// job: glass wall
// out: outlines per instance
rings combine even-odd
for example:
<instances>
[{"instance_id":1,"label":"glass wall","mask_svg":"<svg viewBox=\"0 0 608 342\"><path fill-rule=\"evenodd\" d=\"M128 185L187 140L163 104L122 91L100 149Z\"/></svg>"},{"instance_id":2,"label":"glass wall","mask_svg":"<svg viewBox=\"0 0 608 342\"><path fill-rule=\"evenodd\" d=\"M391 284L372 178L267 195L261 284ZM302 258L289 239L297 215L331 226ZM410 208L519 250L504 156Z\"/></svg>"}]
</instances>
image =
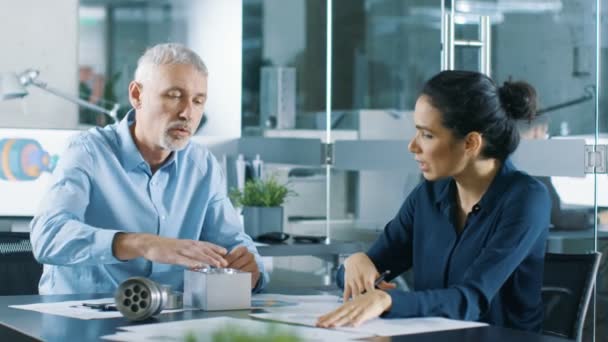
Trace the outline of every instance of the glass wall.
<instances>
[{"instance_id":1,"label":"glass wall","mask_svg":"<svg viewBox=\"0 0 608 342\"><path fill-rule=\"evenodd\" d=\"M120 103L119 117L130 108L126 91L139 57L146 47L163 42L182 42L203 56L210 70L210 97L199 135L214 136L229 143L222 153L229 161L241 152L249 163L259 154L268 172L285 181L299 194L285 205L285 229L290 233L325 236L329 226L333 240L373 239L421 178L406 145L414 133L411 113L422 84L442 69L442 53L447 50L445 14L453 12L454 39L470 44L454 49L454 69L480 70L484 64L473 41L480 39L479 16L489 17L489 73L498 82L523 79L533 84L539 93L541 120L527 125L541 128L528 136L525 124L521 127L526 138L514 158L520 167L543 181L554 193L555 207L562 210L553 216L548 251L567 253L581 253L597 249L608 255L608 177L604 172L584 171L584 143L593 147L608 144L608 67L608 6L600 0L274 0L221 1L217 0L82 0L33 5L23 1L3 10L13 13L4 20L10 27L20 27L22 22L9 19L30 16L53 36L62 36L61 42L40 40L37 31L24 38L10 36L3 60L11 72L31 67L42 68L41 78L62 89L74 90L82 99L106 107ZM28 116L21 126L50 126L71 108L45 101L49 95L32 93L26 100L10 106L3 102L0 110L8 112L49 112ZM608 336L608 263L601 263L595 305L588 316L590 326L595 319L596 336ZM81 109L78 121L90 125L107 125L108 117ZM56 25L56 18L67 14L78 15L78 28ZM320 264L308 265L307 270L321 269ZM584 338L593 336L589 325Z\"/></svg>"},{"instance_id":2,"label":"glass wall","mask_svg":"<svg viewBox=\"0 0 608 342\"><path fill-rule=\"evenodd\" d=\"M185 43L180 27L184 26L185 18L180 16L170 1L130 2L81 0L79 11L79 84L81 98L96 104L108 107L113 103L118 103L122 106L118 117L122 117L130 108L127 91L128 85L132 78L137 63L137 59L146 48L158 43L174 41ZM104 115L96 114L88 109L80 109L80 122L104 126L111 120Z\"/></svg>"},{"instance_id":3,"label":"glass wall","mask_svg":"<svg viewBox=\"0 0 608 342\"><path fill-rule=\"evenodd\" d=\"M361 231L376 232L389 220L420 177L407 149L407 142L413 134L411 115L418 92L427 79L442 69L442 45L448 47L442 37L443 14L453 12L454 39L469 45L454 48L454 69L482 70L484 63L479 50L472 41L480 40L480 15L489 18L488 72L499 84L508 80L526 80L536 88L540 100L539 120L521 124L520 128L524 139L513 159L520 168L539 178L552 192L554 204L548 251L562 253L583 253L597 249L606 252L608 214L603 214L608 207L605 191L608 181L606 174L594 174L593 168L585 173L584 145L607 144L603 131L607 132L606 93L600 89L608 79L606 69L607 41L606 7L598 11L599 1L574 0L498 1L421 1L377 0L332 0L331 26L326 27L331 39L331 101L329 127L325 124L323 92L317 92L316 107L303 105L310 102L305 89L296 89L295 124L286 129L256 118L265 115L243 102L243 115L253 119L243 119L244 131L249 127L262 128L257 134L267 136L297 137L324 136L323 128L330 129L332 148L331 177L326 177L333 186L327 201L340 207L322 218L329 219L333 237L358 239ZM603 261L598 278L597 306L590 308L584 340L606 335L608 313L606 265ZM302 15L315 17L320 25L326 20L325 2L305 1L319 10L313 14L309 11ZM316 79L326 77L323 56L316 55L317 70L306 70L317 74ZM260 70L244 67L243 87L252 86L244 79L258 77ZM273 20L260 10L254 21L263 27ZM272 0L243 2L259 9L270 5ZM304 118L310 115L310 111L320 111L312 122ZM262 38L258 45L274 44L254 30ZM281 6L290 7L297 1L284 1ZM296 224L299 218L291 217L291 223ZM300 31L309 35L309 27Z\"/></svg>"},{"instance_id":4,"label":"glass wall","mask_svg":"<svg viewBox=\"0 0 608 342\"><path fill-rule=\"evenodd\" d=\"M605 201L596 202L595 190L601 191L601 183L596 183L594 174L580 175L571 174L566 177L556 177L558 170L549 166L545 160L552 156L564 164L581 163L576 153L569 154L560 149L560 140L581 139L591 146L598 143L596 131L606 131L605 123L595 124L600 113L596 107L597 74L600 61L596 59L597 46L596 37L597 21L595 17L597 10L593 1L546 1L512 2L474 1L457 0L454 5L456 22L463 22L461 30L456 30L456 34L465 34L478 26L475 16L484 15L491 19L491 76L499 83L510 80L526 80L536 88L540 103L539 115L535 122L520 125L524 139L550 139L543 149L536 152L532 148L534 141L524 141L518 152L536 160L528 166L521 165L522 169L538 177L549 188L553 203L551 228L548 244L548 252L581 254L592 251L605 245L608 234L597 230L596 219L594 212L597 203L601 212ZM592 301L587 317L583 337L590 342L594 336L606 336L608 323L606 319L605 284L598 280L598 294L597 301ZM455 56L461 59L459 65L469 68L475 68L476 59L467 57L464 52ZM606 223L604 216L599 216L600 229ZM532 170L534 164L542 164L546 166ZM605 277L601 271L597 280Z\"/></svg>"},{"instance_id":5,"label":"glass wall","mask_svg":"<svg viewBox=\"0 0 608 342\"><path fill-rule=\"evenodd\" d=\"M114 103L120 103L119 118L130 109L127 90L139 58L145 49L159 43L174 42L184 44L202 56L210 72L208 88L209 96L198 133L206 136L239 137L241 132L241 67L242 61L241 46L250 42L242 39L242 3L232 1L217 2L210 0L191 1L183 0L123 1L103 0L81 0L79 14L79 48L80 94L83 99L107 107ZM83 123L104 125L110 120L102 116L93 115L88 111L81 111L80 119Z\"/></svg>"},{"instance_id":6,"label":"glass wall","mask_svg":"<svg viewBox=\"0 0 608 342\"><path fill-rule=\"evenodd\" d=\"M324 122L320 117L324 111L325 101L326 10L324 0L292 0L288 1L274 0L243 0L243 93L242 110L244 135L258 135L256 128L273 129L288 129L301 128L318 129ZM280 82L283 92L281 98L277 98L271 90ZM260 115L262 107L268 112L277 112L278 101L282 103L281 117L273 113Z\"/></svg>"},{"instance_id":7,"label":"glass wall","mask_svg":"<svg viewBox=\"0 0 608 342\"><path fill-rule=\"evenodd\" d=\"M374 236L395 213L403 200L420 179L420 175L407 150L407 142L414 133L410 116L418 93L427 79L442 69L442 47L448 48L442 34L446 29L445 13L453 13L454 40L470 44L454 48L454 69L482 70L481 50L469 42L480 40L480 15L489 18L489 73L499 84L508 80L526 80L537 89L540 103L539 120L520 127L525 138L515 158L521 168L538 177L553 191L554 208L548 251L565 253L581 253L596 249L608 252L608 217L607 174L583 173L580 167L567 167L585 162L578 153L564 154L564 146L573 140L591 145L608 143L607 94L601 88L608 78L605 66L607 57L606 8L598 9L599 1L577 0L570 1L548 0L514 1L482 0L429 1L425 0L332 0L330 13L324 0L242 0L242 19L240 129L244 138L261 137L265 139L233 153L247 151L245 159L254 159L257 153L265 159L268 171L288 183L300 194L285 205L285 227L288 232L326 236L327 221L333 238L346 239ZM174 0L139 2L82 0L80 15L80 91L84 99L104 105L104 101L116 101L128 107L125 89L133 72L137 57L145 47L159 42L174 41L190 44L197 31L187 13L195 10L187 2ZM604 261L598 279L597 314L597 336L603 336L608 314L606 265ZM104 118L81 112L81 122L104 124ZM270 146L291 144L295 139L297 148L270 154ZM331 143L327 173L326 166L324 143ZM330 37L331 56L325 48ZM329 78L326 63L329 55L330 61Z\"/></svg>"}]
</instances>

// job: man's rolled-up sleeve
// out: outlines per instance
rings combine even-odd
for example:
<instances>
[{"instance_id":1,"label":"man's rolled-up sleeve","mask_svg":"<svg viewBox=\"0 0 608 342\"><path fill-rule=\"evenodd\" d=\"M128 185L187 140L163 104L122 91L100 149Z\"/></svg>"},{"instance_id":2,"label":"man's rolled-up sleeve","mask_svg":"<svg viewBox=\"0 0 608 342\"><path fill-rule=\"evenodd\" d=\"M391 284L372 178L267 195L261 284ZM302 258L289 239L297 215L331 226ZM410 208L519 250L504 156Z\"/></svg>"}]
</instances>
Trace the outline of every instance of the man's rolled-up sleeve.
<instances>
[{"instance_id":1,"label":"man's rolled-up sleeve","mask_svg":"<svg viewBox=\"0 0 608 342\"><path fill-rule=\"evenodd\" d=\"M54 171L50 185L40 204L36 215L31 223L31 240L35 257L40 263L59 265L88 265L117 263L122 262L115 258L112 251L113 240L118 230L93 227L84 223L84 215L89 202L91 187L90 178L92 174L90 170L94 169L94 160L85 145L86 137L80 136L73 139L66 150L62 155L58 164Z\"/></svg>"}]
</instances>

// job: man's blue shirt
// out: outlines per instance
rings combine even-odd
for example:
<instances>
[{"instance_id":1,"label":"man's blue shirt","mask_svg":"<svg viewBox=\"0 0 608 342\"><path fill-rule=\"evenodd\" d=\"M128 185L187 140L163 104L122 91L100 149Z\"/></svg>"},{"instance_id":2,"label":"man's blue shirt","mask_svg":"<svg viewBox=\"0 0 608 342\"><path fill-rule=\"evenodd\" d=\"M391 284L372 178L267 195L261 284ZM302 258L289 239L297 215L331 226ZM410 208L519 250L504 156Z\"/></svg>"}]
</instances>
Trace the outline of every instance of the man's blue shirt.
<instances>
[{"instance_id":1,"label":"man's blue shirt","mask_svg":"<svg viewBox=\"0 0 608 342\"><path fill-rule=\"evenodd\" d=\"M225 247L229 251L239 245L244 245L254 254L261 274L256 290L262 288L268 280L259 255L251 239L243 231L238 215L227 197L225 177L218 162L206 148L191 142L182 150L172 153L166 162L153 174L134 143L129 129L135 120L133 110L120 123L90 130L74 138L60 159L50 186L31 225L31 239L35 257L45 265L39 288L41 294L95 293L112 292L128 277L143 276L178 290L183 288L183 266L154 263L142 258L125 261L115 259L112 249L113 238L117 232L146 233L172 238L206 241Z\"/></svg>"},{"instance_id":2,"label":"man's blue shirt","mask_svg":"<svg viewBox=\"0 0 608 342\"><path fill-rule=\"evenodd\" d=\"M506 161L479 202L474 206L461 233L456 230L456 186L454 180L450 178L434 182L424 181L411 193L394 219L387 224L383 233L373 245L367 254L380 272L390 269L392 278L413 267L414 275L413 291L387 290L392 299L392 307L383 317L405 317L438 316L456 319L480 321L523 330L540 331L543 318L543 308L541 292L546 241L548 232L551 204L546 188L539 182L526 174L515 169L511 162ZM343 268L338 275L338 284L343 286Z\"/></svg>"}]
</instances>

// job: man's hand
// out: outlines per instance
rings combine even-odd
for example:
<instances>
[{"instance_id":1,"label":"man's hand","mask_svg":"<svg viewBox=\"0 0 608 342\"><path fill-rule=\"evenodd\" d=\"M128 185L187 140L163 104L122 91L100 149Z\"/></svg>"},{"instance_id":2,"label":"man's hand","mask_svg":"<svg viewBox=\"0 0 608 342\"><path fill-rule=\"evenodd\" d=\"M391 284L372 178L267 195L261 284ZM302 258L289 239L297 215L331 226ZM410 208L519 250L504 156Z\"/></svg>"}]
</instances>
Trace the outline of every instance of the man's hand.
<instances>
[{"instance_id":1,"label":"man's hand","mask_svg":"<svg viewBox=\"0 0 608 342\"><path fill-rule=\"evenodd\" d=\"M252 276L251 277L252 282L251 287L254 288L258 281L260 274L254 255L244 246L238 246L231 251L225 258L228 263L227 267L232 268L246 272L250 272Z\"/></svg>"},{"instance_id":2,"label":"man's hand","mask_svg":"<svg viewBox=\"0 0 608 342\"><path fill-rule=\"evenodd\" d=\"M159 263L181 265L190 269L201 268L210 265L217 267L224 267L228 266L228 262L224 257L227 253L226 249L220 246L207 242L162 237L150 234L126 233L120 233L115 236L113 244L113 249L115 257L122 260L127 260L139 257L143 257L148 260Z\"/></svg>"}]
</instances>

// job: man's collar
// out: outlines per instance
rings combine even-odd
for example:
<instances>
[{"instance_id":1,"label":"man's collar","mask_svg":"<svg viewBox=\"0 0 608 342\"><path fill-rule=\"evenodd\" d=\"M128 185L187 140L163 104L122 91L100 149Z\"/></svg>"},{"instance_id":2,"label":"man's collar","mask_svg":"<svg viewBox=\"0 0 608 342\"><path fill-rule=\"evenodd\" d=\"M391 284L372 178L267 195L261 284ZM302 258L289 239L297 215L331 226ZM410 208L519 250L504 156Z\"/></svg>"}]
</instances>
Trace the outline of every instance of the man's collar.
<instances>
[{"instance_id":1,"label":"man's collar","mask_svg":"<svg viewBox=\"0 0 608 342\"><path fill-rule=\"evenodd\" d=\"M118 123L117 132L119 138L120 154L120 158L125 169L125 170L130 171L143 165L149 170L149 165L144 159L139 150L135 144L130 128L135 122L135 110L131 109L123 119ZM177 166L176 154L179 152L172 152L160 168L162 168L172 165L175 169Z\"/></svg>"},{"instance_id":2,"label":"man's collar","mask_svg":"<svg viewBox=\"0 0 608 342\"><path fill-rule=\"evenodd\" d=\"M134 142L130 129L131 125L135 123L135 110L131 109L119 123L117 129L120 149L119 150L121 160L125 170L130 171L141 165L146 163Z\"/></svg>"}]
</instances>

